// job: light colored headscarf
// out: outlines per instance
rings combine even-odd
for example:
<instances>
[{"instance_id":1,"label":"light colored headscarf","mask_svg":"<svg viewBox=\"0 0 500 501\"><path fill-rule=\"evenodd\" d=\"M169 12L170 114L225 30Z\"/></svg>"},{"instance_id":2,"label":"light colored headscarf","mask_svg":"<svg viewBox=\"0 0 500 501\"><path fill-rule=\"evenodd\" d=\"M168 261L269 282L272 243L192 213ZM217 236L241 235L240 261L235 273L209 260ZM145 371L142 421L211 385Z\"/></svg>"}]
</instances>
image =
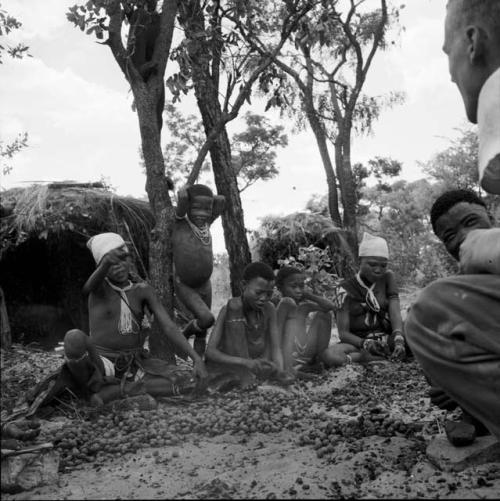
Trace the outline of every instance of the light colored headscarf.
<instances>
[{"instance_id":1,"label":"light colored headscarf","mask_svg":"<svg viewBox=\"0 0 500 501\"><path fill-rule=\"evenodd\" d=\"M388 246L386 240L381 237L374 236L366 232L364 232L362 241L359 247L359 257L378 257L389 258L389 253Z\"/></svg>"},{"instance_id":2,"label":"light colored headscarf","mask_svg":"<svg viewBox=\"0 0 500 501\"><path fill-rule=\"evenodd\" d=\"M94 236L90 238L87 242L87 246L91 252L97 265L98 265L106 253L110 252L110 251L123 246L125 250L128 250L126 246L125 242L122 237L118 234L109 232L110 233L102 233Z\"/></svg>"}]
</instances>

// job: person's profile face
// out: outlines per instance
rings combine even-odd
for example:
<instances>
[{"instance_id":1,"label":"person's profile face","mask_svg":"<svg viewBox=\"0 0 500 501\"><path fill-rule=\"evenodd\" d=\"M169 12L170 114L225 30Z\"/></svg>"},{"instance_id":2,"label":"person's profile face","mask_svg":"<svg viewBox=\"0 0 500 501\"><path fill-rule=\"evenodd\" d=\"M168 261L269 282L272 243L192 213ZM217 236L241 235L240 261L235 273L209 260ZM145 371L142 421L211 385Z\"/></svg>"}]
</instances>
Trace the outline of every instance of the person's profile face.
<instances>
[{"instance_id":1,"label":"person's profile face","mask_svg":"<svg viewBox=\"0 0 500 501\"><path fill-rule=\"evenodd\" d=\"M293 299L297 302L301 300L304 294L305 278L303 274L299 273L295 273L287 277L284 281L280 288L281 293L285 297L289 297Z\"/></svg>"},{"instance_id":2,"label":"person's profile face","mask_svg":"<svg viewBox=\"0 0 500 501\"><path fill-rule=\"evenodd\" d=\"M362 278L370 282L370 283L374 283L381 279L385 274L387 270L387 266L388 262L387 258L374 256L368 256L360 258L360 274Z\"/></svg>"},{"instance_id":3,"label":"person's profile face","mask_svg":"<svg viewBox=\"0 0 500 501\"><path fill-rule=\"evenodd\" d=\"M478 59L472 57L472 53L473 47L471 37L471 30L477 30L477 27L471 26L465 26L456 19L459 14L459 2L450 2L447 8L447 12L445 22L445 32L443 50L447 56L450 76L453 83L455 83L461 95L468 120L473 123L477 123L477 111L479 94L483 84L487 77L485 73L485 69L478 63Z\"/></svg>"},{"instance_id":4,"label":"person's profile face","mask_svg":"<svg viewBox=\"0 0 500 501\"><path fill-rule=\"evenodd\" d=\"M244 301L250 308L259 310L262 309L266 302L270 301L272 297L274 286L274 280L267 280L262 277L256 277L248 281L243 281L243 297Z\"/></svg>"},{"instance_id":5,"label":"person's profile face","mask_svg":"<svg viewBox=\"0 0 500 501\"><path fill-rule=\"evenodd\" d=\"M456 204L438 218L435 223L436 235L444 244L448 252L457 260L459 259L460 246L470 231L477 229L487 229L493 227L485 207L481 205L463 201Z\"/></svg>"}]
</instances>

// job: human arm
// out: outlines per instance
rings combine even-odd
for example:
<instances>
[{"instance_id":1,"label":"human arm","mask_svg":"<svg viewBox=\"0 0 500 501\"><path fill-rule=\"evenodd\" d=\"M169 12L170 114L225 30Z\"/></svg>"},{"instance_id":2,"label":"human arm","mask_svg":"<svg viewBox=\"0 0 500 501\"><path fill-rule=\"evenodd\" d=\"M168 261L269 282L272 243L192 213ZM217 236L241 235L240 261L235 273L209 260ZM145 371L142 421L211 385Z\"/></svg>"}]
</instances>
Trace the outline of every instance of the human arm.
<instances>
[{"instance_id":1,"label":"human arm","mask_svg":"<svg viewBox=\"0 0 500 501\"><path fill-rule=\"evenodd\" d=\"M267 326L270 343L272 360L277 366L278 370L282 371L284 365L282 349L281 336L278 328L278 324L277 313L275 307L271 303L267 303L266 307L268 318Z\"/></svg>"},{"instance_id":2,"label":"human arm","mask_svg":"<svg viewBox=\"0 0 500 501\"><path fill-rule=\"evenodd\" d=\"M222 195L216 195L213 200L212 215L210 222L210 224L221 215L225 208L225 197Z\"/></svg>"},{"instance_id":3,"label":"human arm","mask_svg":"<svg viewBox=\"0 0 500 501\"><path fill-rule=\"evenodd\" d=\"M179 218L183 218L186 216L189 206L189 195L186 187L183 187L178 191L177 198L176 216Z\"/></svg>"},{"instance_id":4,"label":"human arm","mask_svg":"<svg viewBox=\"0 0 500 501\"><path fill-rule=\"evenodd\" d=\"M144 289L145 293L145 298L146 305L154 316L156 320L159 324L165 336L183 351L187 353L194 363L193 371L195 376L201 379L206 379L208 375L203 361L180 331L177 326L170 317L163 306L154 290L151 286L147 285Z\"/></svg>"},{"instance_id":5,"label":"human arm","mask_svg":"<svg viewBox=\"0 0 500 501\"><path fill-rule=\"evenodd\" d=\"M387 271L387 284L388 308L390 321L392 330L392 334L394 337L394 349L391 358L396 359L400 359L404 357L406 352L405 345L405 341L402 316L401 315L401 310L398 292L394 275L391 271Z\"/></svg>"},{"instance_id":6,"label":"human arm","mask_svg":"<svg viewBox=\"0 0 500 501\"><path fill-rule=\"evenodd\" d=\"M363 346L364 339L350 332L349 309L348 304L348 300L346 299L343 304L340 310L338 310L336 316L336 320L339 336L339 338L342 343L346 343L356 347L357 349L361 350Z\"/></svg>"},{"instance_id":7,"label":"human arm","mask_svg":"<svg viewBox=\"0 0 500 501\"><path fill-rule=\"evenodd\" d=\"M82 290L84 295L86 296L92 292L95 292L98 288L102 287L103 282L111 266L118 264L128 256L129 254L125 247L121 246L106 253L98 265L95 271L91 275L84 285Z\"/></svg>"},{"instance_id":8,"label":"human arm","mask_svg":"<svg viewBox=\"0 0 500 501\"><path fill-rule=\"evenodd\" d=\"M328 299L321 296L316 295L308 291L304 291L303 299L310 302L317 304L317 310L324 311L334 311L338 307L333 302ZM315 310L310 310L313 311Z\"/></svg>"}]
</instances>

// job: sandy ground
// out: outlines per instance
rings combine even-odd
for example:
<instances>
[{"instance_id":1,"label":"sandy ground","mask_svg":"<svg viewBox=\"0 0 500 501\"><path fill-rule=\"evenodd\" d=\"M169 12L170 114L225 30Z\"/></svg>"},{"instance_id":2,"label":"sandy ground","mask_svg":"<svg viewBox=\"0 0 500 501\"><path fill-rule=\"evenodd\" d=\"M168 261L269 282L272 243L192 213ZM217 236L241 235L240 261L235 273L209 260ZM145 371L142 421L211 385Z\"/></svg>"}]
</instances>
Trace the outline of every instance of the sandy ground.
<instances>
[{"instance_id":1,"label":"sandy ground","mask_svg":"<svg viewBox=\"0 0 500 501\"><path fill-rule=\"evenodd\" d=\"M326 373L312 381L286 389L267 384L258 387L256 393L269 402L275 401L279 396L292 399L300 392L310 395L312 403L305 413L297 430L284 429L273 433L227 433L211 437L195 434L186 435L179 445L142 448L135 453L117 454L103 464L89 463L61 472L58 484L45 486L17 494L2 494L3 499L129 499L284 498L498 498L500 491L500 465L493 463L467 468L459 473L442 472L430 463L425 454L425 447L435 431L435 426L445 416L431 407L425 395L425 383L414 363L404 364L382 364L369 368L353 366ZM394 433L391 437L374 435L339 440L330 453L318 458L318 452L310 445L298 446L299 435L321 425L322 421L331 419L347 421L366 413L375 403L404 421L424 423L423 432L407 437ZM49 438L55 429L77 423L60 416L42 423L44 439ZM180 410L178 406L162 403L159 407L166 413ZM193 410L186 406L179 411L187 415Z\"/></svg>"}]
</instances>

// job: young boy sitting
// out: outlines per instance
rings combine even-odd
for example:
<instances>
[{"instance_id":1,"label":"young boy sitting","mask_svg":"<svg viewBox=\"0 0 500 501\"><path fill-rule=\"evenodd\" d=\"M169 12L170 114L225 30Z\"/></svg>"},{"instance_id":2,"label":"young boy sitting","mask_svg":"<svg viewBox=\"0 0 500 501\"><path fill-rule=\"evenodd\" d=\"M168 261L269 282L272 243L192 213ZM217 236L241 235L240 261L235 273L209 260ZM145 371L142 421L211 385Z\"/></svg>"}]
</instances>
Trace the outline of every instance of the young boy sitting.
<instances>
[{"instance_id":1,"label":"young boy sitting","mask_svg":"<svg viewBox=\"0 0 500 501\"><path fill-rule=\"evenodd\" d=\"M330 312L335 310L335 304L327 299L313 294L305 289L305 277L302 271L295 267L285 266L279 270L276 279L276 284L283 297L277 307L278 329L282 343L285 370L293 372L300 371L308 371L314 362L321 362L328 366L332 365L329 357L325 357L331 335L332 320ZM311 312L315 313L308 328L307 324L308 316Z\"/></svg>"},{"instance_id":2,"label":"young boy sitting","mask_svg":"<svg viewBox=\"0 0 500 501\"><path fill-rule=\"evenodd\" d=\"M127 247L120 235L113 233L104 233L92 237L87 244L98 266L85 284L83 290L88 297L90 337L78 329L69 330L64 339L65 365L78 387L91 397L93 403L102 404L126 394L147 392L153 396L168 395L179 391L179 386L185 383L177 367L159 359L151 358L143 348L145 338L142 327L146 309L152 313L166 336L190 356L194 363L193 375L204 381L207 375L203 361L180 332L165 310L153 288L145 282L133 283L130 279L131 263ZM116 381L122 384L105 385L106 381Z\"/></svg>"},{"instance_id":3,"label":"young boy sitting","mask_svg":"<svg viewBox=\"0 0 500 501\"><path fill-rule=\"evenodd\" d=\"M214 373L232 373L244 386L255 380L255 376L262 378L267 378L273 376L284 382L289 381L283 372L283 360L278 331L275 308L270 300L272 296L274 285L274 274L272 269L266 264L259 262L253 262L246 267L243 274L242 293L240 297L233 298L221 309L209 339L206 355L209 370Z\"/></svg>"}]
</instances>

